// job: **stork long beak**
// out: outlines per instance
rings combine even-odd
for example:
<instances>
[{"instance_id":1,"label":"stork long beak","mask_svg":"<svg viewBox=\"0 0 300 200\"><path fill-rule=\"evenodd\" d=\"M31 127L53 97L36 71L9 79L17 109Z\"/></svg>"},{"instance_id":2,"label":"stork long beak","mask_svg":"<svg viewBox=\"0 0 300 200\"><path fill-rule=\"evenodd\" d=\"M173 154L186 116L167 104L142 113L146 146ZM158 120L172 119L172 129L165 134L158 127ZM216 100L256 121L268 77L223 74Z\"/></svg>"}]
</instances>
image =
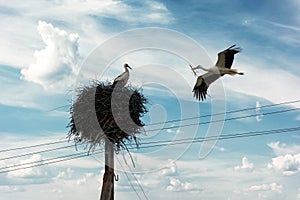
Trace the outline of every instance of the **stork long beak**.
<instances>
[{"instance_id":1,"label":"stork long beak","mask_svg":"<svg viewBox=\"0 0 300 200\"><path fill-rule=\"evenodd\" d=\"M124 67L127 68L131 69L132 71L132 69L128 64L124 64Z\"/></svg>"}]
</instances>

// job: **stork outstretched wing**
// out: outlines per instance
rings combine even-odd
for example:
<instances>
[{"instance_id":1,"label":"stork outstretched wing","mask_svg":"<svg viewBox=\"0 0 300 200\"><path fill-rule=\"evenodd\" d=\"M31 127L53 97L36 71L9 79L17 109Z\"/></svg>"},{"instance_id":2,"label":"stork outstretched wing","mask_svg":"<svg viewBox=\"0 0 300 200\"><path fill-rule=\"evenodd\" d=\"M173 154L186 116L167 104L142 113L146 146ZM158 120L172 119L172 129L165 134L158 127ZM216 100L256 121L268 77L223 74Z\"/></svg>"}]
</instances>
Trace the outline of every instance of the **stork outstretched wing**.
<instances>
[{"instance_id":1,"label":"stork outstretched wing","mask_svg":"<svg viewBox=\"0 0 300 200\"><path fill-rule=\"evenodd\" d=\"M203 100L202 101L206 99L207 92L209 85L215 81L219 78L220 78L220 74L217 74L209 72L198 77L195 85L193 89L194 97L199 100Z\"/></svg>"},{"instance_id":2,"label":"stork outstretched wing","mask_svg":"<svg viewBox=\"0 0 300 200\"><path fill-rule=\"evenodd\" d=\"M223 51L218 53L218 59L215 65L215 66L219 67L226 68L230 69L232 65L234 58L234 56L235 54L240 52L241 50L241 48L239 47L233 48L237 45L232 45L232 46L228 48Z\"/></svg>"}]
</instances>

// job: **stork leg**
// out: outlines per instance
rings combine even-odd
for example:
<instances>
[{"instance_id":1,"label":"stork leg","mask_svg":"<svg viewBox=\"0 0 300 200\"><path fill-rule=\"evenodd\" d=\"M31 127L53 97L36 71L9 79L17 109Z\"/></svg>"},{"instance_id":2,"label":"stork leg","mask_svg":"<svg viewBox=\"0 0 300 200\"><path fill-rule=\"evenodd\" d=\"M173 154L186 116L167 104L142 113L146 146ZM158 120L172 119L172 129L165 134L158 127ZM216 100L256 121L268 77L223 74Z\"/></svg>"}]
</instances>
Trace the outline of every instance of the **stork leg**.
<instances>
[{"instance_id":1,"label":"stork leg","mask_svg":"<svg viewBox=\"0 0 300 200\"><path fill-rule=\"evenodd\" d=\"M197 69L199 69L197 67L199 66L195 67L193 67L190 63L189 65L191 69L194 74L195 77L198 77L196 70Z\"/></svg>"}]
</instances>

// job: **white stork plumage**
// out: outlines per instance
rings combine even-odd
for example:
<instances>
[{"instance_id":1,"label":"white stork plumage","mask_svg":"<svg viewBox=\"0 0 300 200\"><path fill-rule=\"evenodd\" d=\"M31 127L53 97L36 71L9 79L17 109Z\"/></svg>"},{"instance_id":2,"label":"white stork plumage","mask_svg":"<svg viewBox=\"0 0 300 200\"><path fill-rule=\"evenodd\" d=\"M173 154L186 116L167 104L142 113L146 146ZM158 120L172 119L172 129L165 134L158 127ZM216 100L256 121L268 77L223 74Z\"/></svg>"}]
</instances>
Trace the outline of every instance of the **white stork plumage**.
<instances>
[{"instance_id":1,"label":"white stork plumage","mask_svg":"<svg viewBox=\"0 0 300 200\"><path fill-rule=\"evenodd\" d=\"M223 51L218 53L218 59L215 65L216 66L210 67L212 68L207 69L199 65L195 67L190 66L195 75L197 75L196 74L195 70L200 69L201 69L208 72L198 77L195 85L193 89L195 99L202 100L202 101L206 99L207 90L210 84L212 83L225 74L234 75L239 74L237 75L242 75L245 73L239 72L235 69L231 69L235 54L240 52L241 48L238 47L234 48L237 45L232 45L232 46L228 48Z\"/></svg>"},{"instance_id":2,"label":"white stork plumage","mask_svg":"<svg viewBox=\"0 0 300 200\"><path fill-rule=\"evenodd\" d=\"M125 72L124 72L115 78L112 86L115 87L115 86L120 87L124 87L128 81L129 79L129 70L127 69L132 69L128 64L124 64L124 66L123 66L125 70Z\"/></svg>"}]
</instances>

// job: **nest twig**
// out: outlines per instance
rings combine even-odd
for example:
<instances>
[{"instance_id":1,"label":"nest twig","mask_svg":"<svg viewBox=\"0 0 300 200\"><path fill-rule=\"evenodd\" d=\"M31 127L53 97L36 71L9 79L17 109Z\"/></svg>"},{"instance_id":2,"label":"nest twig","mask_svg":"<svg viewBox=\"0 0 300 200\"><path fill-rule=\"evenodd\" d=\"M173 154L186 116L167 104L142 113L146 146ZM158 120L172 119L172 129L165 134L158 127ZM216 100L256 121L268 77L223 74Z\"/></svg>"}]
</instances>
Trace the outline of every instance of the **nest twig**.
<instances>
[{"instance_id":1,"label":"nest twig","mask_svg":"<svg viewBox=\"0 0 300 200\"><path fill-rule=\"evenodd\" d=\"M126 144L135 144L138 148L138 140L136 135L142 133L144 124L141 120L141 118L147 111L145 105L148 101L139 90L130 86L119 88L114 88L111 83L105 82L94 82L94 83L79 90L77 94L77 98L74 102L70 110L71 118L68 126L70 130L67 137L74 140L76 144L79 143L90 143L90 149L94 149L97 144L101 144L106 137L115 145L116 150L127 149Z\"/></svg>"}]
</instances>

